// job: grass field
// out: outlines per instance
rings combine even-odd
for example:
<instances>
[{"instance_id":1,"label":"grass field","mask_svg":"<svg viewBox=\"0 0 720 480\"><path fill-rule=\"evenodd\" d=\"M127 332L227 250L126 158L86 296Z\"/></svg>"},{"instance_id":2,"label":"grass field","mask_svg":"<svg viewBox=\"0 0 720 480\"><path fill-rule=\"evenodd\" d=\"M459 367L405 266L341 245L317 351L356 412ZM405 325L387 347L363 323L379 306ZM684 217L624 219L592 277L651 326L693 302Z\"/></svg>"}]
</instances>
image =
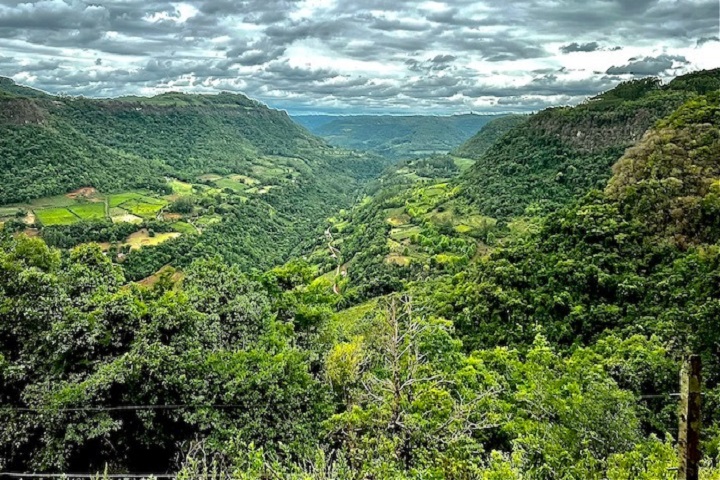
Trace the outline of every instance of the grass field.
<instances>
[{"instance_id":1,"label":"grass field","mask_svg":"<svg viewBox=\"0 0 720 480\"><path fill-rule=\"evenodd\" d=\"M125 209L134 215L147 218L155 217L162 208L167 205L167 202L163 200L146 196L141 196L138 198L121 203L122 208Z\"/></svg>"},{"instance_id":2,"label":"grass field","mask_svg":"<svg viewBox=\"0 0 720 480\"><path fill-rule=\"evenodd\" d=\"M233 181L243 183L247 185L256 185L260 183L260 181L254 178L245 175L235 174L234 175L230 175L228 178Z\"/></svg>"},{"instance_id":3,"label":"grass field","mask_svg":"<svg viewBox=\"0 0 720 480\"><path fill-rule=\"evenodd\" d=\"M183 182L177 179L173 179L168 182L173 191L174 194L183 196L192 195L193 191L193 186L189 183Z\"/></svg>"},{"instance_id":4,"label":"grass field","mask_svg":"<svg viewBox=\"0 0 720 480\"><path fill-rule=\"evenodd\" d=\"M138 199L143 197L143 194L138 192L127 192L119 194L111 195L109 198L109 206L112 208L117 207L124 203L129 201Z\"/></svg>"},{"instance_id":5,"label":"grass field","mask_svg":"<svg viewBox=\"0 0 720 480\"><path fill-rule=\"evenodd\" d=\"M471 167L475 162L475 160L459 157L452 157L453 161L460 171L464 171Z\"/></svg>"},{"instance_id":6,"label":"grass field","mask_svg":"<svg viewBox=\"0 0 720 480\"><path fill-rule=\"evenodd\" d=\"M393 228L390 233L390 237L394 240L400 242L409 238L416 234L420 234L423 230L418 226L413 226L405 225L407 226L397 228Z\"/></svg>"},{"instance_id":7,"label":"grass field","mask_svg":"<svg viewBox=\"0 0 720 480\"><path fill-rule=\"evenodd\" d=\"M182 234L178 232L157 233L153 236L150 236L149 232L145 229L143 229L130 235L124 244L130 246L132 250L137 250L143 247L157 245L165 242L171 239L179 237Z\"/></svg>"},{"instance_id":8,"label":"grass field","mask_svg":"<svg viewBox=\"0 0 720 480\"><path fill-rule=\"evenodd\" d=\"M50 209L36 210L35 213L37 218L43 226L64 225L70 225L79 221L79 217L75 215L66 208L48 208Z\"/></svg>"},{"instance_id":9,"label":"grass field","mask_svg":"<svg viewBox=\"0 0 720 480\"><path fill-rule=\"evenodd\" d=\"M221 222L223 218L219 215L207 215L199 218L196 223L201 226L206 227L210 225L216 224Z\"/></svg>"},{"instance_id":10,"label":"grass field","mask_svg":"<svg viewBox=\"0 0 720 480\"><path fill-rule=\"evenodd\" d=\"M65 207L73 205L77 203L75 199L70 198L65 195L58 195L60 196L46 197L32 200L29 204L33 209L39 209L54 208Z\"/></svg>"},{"instance_id":11,"label":"grass field","mask_svg":"<svg viewBox=\"0 0 720 480\"><path fill-rule=\"evenodd\" d=\"M396 227L408 224L411 220L410 216L405 213L401 213L399 214L391 215L387 220L388 223L393 226Z\"/></svg>"},{"instance_id":12,"label":"grass field","mask_svg":"<svg viewBox=\"0 0 720 480\"><path fill-rule=\"evenodd\" d=\"M68 208L70 211L82 220L97 220L105 218L105 203L85 203L83 204L74 205Z\"/></svg>"},{"instance_id":13,"label":"grass field","mask_svg":"<svg viewBox=\"0 0 720 480\"><path fill-rule=\"evenodd\" d=\"M16 207L0 207L0 218L11 218L16 216L21 209Z\"/></svg>"},{"instance_id":14,"label":"grass field","mask_svg":"<svg viewBox=\"0 0 720 480\"><path fill-rule=\"evenodd\" d=\"M172 224L172 227L178 232L189 235L196 234L197 232L196 228L192 225L186 222L179 221Z\"/></svg>"},{"instance_id":15,"label":"grass field","mask_svg":"<svg viewBox=\"0 0 720 480\"><path fill-rule=\"evenodd\" d=\"M216 186L222 189L226 188L238 192L243 192L247 189L247 185L245 183L236 181L229 178L222 178L214 182Z\"/></svg>"},{"instance_id":16,"label":"grass field","mask_svg":"<svg viewBox=\"0 0 720 480\"><path fill-rule=\"evenodd\" d=\"M130 212L134 215L142 217L155 217L160 210L162 209L163 205L159 205L133 201L134 202L128 202L124 205L127 209Z\"/></svg>"}]
</instances>

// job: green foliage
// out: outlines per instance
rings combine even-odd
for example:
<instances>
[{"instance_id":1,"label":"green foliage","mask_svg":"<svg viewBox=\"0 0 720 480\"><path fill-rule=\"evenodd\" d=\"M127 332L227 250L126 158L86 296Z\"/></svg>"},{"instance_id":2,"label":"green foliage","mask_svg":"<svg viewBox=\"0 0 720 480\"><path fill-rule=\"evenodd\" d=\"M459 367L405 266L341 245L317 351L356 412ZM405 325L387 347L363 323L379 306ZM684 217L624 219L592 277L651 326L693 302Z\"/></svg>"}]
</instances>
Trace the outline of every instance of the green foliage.
<instances>
[{"instance_id":1,"label":"green foliage","mask_svg":"<svg viewBox=\"0 0 720 480\"><path fill-rule=\"evenodd\" d=\"M120 265L93 243L57 250L93 240L119 242L138 227L99 219L42 228L44 240L14 233L23 227L9 221L0 236L0 468L4 471L179 471L178 478L398 479L660 479L673 477L677 406L666 394L676 391L680 357L690 351L703 356L704 460L701 479L720 479L720 365L718 359L720 299L720 252L717 219L718 94L689 95L713 83L711 74L689 76L665 88L650 80L627 83L578 107L544 111L504 136L479 161L488 163L490 152L503 153L498 169L525 162L513 149L522 145L540 190L514 196L529 177L494 180L504 197L472 200L508 213L523 211L504 228L467 200L452 179L460 169L449 155L401 162L367 185L364 198L348 209L356 187L377 175L380 164L369 158L320 153L317 162L303 157L254 164L252 175L224 171L199 181L211 183L227 177L258 191L242 196L199 183L175 193L192 202L183 217L203 231L130 253ZM127 99L86 109L117 108L121 115L168 115L168 109L241 109L257 113L260 106L244 97L223 94L213 98L169 94L149 99ZM638 108L650 117L673 109L622 156L606 189L581 195L582 189L601 180L587 160L608 161L613 151L643 129ZM567 190L547 188L548 151L557 152L587 185ZM143 192L108 197L110 209L142 204L163 208L167 203ZM96 206L53 196L35 209L78 209L77 216L92 216ZM149 220L140 225L158 238L191 223ZM568 134L569 127L592 125L587 142ZM170 148L155 139L142 147L158 154ZM164 409L107 408L134 405L178 406ZM154 273L140 285L130 281ZM534 202L550 193L547 205Z\"/></svg>"},{"instance_id":2,"label":"green foliage","mask_svg":"<svg viewBox=\"0 0 720 480\"><path fill-rule=\"evenodd\" d=\"M486 124L470 139L455 150L452 154L464 157L475 159L479 158L499 140L505 134L517 126L525 122L528 117L521 115L510 115L491 120Z\"/></svg>"},{"instance_id":3,"label":"green foliage","mask_svg":"<svg viewBox=\"0 0 720 480\"><path fill-rule=\"evenodd\" d=\"M327 416L326 389L310 375L307 353L289 345L293 329L275 321L270 299L260 286L246 279L238 270L213 262L199 262L187 270L184 290L121 288L125 278L95 246L77 247L61 262L59 252L47 248L41 240L22 237L4 241L1 256L3 304L0 310L0 342L3 359L2 404L38 408L39 412L0 411L4 428L0 438L2 468L33 468L44 470L87 468L100 470L105 463L131 471L167 468L175 444L201 435L217 449L232 439L258 443L286 454L303 451L316 441L320 421ZM194 407L165 411L106 411L101 406L140 404L235 405L226 409ZM88 406L101 407L90 411L74 411L65 409ZM140 453L154 451L153 457Z\"/></svg>"},{"instance_id":4,"label":"green foliage","mask_svg":"<svg viewBox=\"0 0 720 480\"><path fill-rule=\"evenodd\" d=\"M720 94L716 94L697 98L684 105L645 136L639 144L628 152L613 168L614 175L607 187L607 192L610 197L619 201L626 213L646 224L652 231L683 246L697 241L711 243L720 239L720 226L718 219L720 204L720 166L717 161L717 153L720 148Z\"/></svg>"},{"instance_id":5,"label":"green foliage","mask_svg":"<svg viewBox=\"0 0 720 480\"><path fill-rule=\"evenodd\" d=\"M627 82L576 107L551 108L532 116L525 122L511 130L481 156L461 181L464 200L479 209L482 214L501 220L520 215L528 205L536 203L548 212L585 195L589 190L603 188L611 175L611 167L627 147L632 145L658 120L668 115L697 93L705 90L698 85L706 81L713 85L718 81L718 70L700 72L689 78L680 77L663 88L654 78Z\"/></svg>"}]
</instances>

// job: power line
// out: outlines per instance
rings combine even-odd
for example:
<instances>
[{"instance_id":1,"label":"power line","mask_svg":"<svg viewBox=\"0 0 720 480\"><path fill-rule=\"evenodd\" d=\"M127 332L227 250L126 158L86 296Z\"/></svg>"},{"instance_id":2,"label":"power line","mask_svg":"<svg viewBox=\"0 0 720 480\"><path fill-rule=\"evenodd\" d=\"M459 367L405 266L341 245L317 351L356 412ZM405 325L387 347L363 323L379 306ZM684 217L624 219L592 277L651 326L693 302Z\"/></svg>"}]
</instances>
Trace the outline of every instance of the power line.
<instances>
[{"instance_id":1,"label":"power line","mask_svg":"<svg viewBox=\"0 0 720 480\"><path fill-rule=\"evenodd\" d=\"M226 409L245 408L245 405L233 404L209 404L205 405L189 404L173 404L169 405L131 405L111 406L55 408L47 406L45 407L0 407L0 412L7 411L11 412L34 413L79 412L114 411L158 410L198 409L206 408L209 409Z\"/></svg>"},{"instance_id":2,"label":"power line","mask_svg":"<svg viewBox=\"0 0 720 480\"><path fill-rule=\"evenodd\" d=\"M642 400L647 399L665 398L670 397L679 397L681 393L669 393L667 394L654 394L642 395L638 398Z\"/></svg>"},{"instance_id":3,"label":"power line","mask_svg":"<svg viewBox=\"0 0 720 480\"><path fill-rule=\"evenodd\" d=\"M235 404L172 404L166 405L146 404L144 405L95 406L81 407L70 407L56 408L48 406L38 407L22 407L16 406L4 407L0 407L0 412L41 413L91 412L110 411L128 411L151 410L169 410L192 409L228 409L245 408L245 405ZM681 393L668 393L666 394L653 394L641 395L637 398L641 400L673 397L679 397Z\"/></svg>"},{"instance_id":4,"label":"power line","mask_svg":"<svg viewBox=\"0 0 720 480\"><path fill-rule=\"evenodd\" d=\"M158 474L105 474L99 473L95 474L85 473L29 473L7 472L0 472L0 477L17 478L63 478L67 479L78 478L88 478L99 479L101 480L107 478L113 479L136 478L175 478L177 474L156 473Z\"/></svg>"}]
</instances>

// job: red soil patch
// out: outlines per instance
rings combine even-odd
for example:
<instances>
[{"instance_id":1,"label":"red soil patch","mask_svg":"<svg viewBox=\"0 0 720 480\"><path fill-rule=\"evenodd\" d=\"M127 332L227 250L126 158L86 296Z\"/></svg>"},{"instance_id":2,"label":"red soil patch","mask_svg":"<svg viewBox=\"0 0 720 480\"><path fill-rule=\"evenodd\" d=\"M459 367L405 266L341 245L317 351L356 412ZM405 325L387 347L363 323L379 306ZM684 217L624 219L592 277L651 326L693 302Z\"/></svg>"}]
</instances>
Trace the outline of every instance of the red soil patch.
<instances>
[{"instance_id":1,"label":"red soil patch","mask_svg":"<svg viewBox=\"0 0 720 480\"><path fill-rule=\"evenodd\" d=\"M93 197L97 195L97 190L92 187L83 187L67 194L66 196L71 199L84 198L89 198Z\"/></svg>"},{"instance_id":2,"label":"red soil patch","mask_svg":"<svg viewBox=\"0 0 720 480\"><path fill-rule=\"evenodd\" d=\"M176 284L182 280L184 276L183 272L178 271L172 267L167 264L154 274L139 281L137 283L145 287L150 288L154 286L160 279L163 274L171 273L171 280L173 284Z\"/></svg>"}]
</instances>

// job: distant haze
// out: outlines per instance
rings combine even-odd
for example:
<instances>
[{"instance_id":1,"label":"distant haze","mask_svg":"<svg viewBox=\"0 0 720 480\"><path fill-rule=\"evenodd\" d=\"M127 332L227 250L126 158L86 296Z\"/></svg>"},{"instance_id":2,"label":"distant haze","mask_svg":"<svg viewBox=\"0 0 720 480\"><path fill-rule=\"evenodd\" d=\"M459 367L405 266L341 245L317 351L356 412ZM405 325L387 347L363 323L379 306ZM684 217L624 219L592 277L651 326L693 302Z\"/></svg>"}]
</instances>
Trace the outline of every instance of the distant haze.
<instances>
[{"instance_id":1,"label":"distant haze","mask_svg":"<svg viewBox=\"0 0 720 480\"><path fill-rule=\"evenodd\" d=\"M345 116L315 115L292 116L294 120L304 126L313 133L326 139L329 143L345 148L370 151L391 158L410 158L448 152L460 146L491 120L502 117L498 115L413 116L377 116L367 115Z\"/></svg>"}]
</instances>

